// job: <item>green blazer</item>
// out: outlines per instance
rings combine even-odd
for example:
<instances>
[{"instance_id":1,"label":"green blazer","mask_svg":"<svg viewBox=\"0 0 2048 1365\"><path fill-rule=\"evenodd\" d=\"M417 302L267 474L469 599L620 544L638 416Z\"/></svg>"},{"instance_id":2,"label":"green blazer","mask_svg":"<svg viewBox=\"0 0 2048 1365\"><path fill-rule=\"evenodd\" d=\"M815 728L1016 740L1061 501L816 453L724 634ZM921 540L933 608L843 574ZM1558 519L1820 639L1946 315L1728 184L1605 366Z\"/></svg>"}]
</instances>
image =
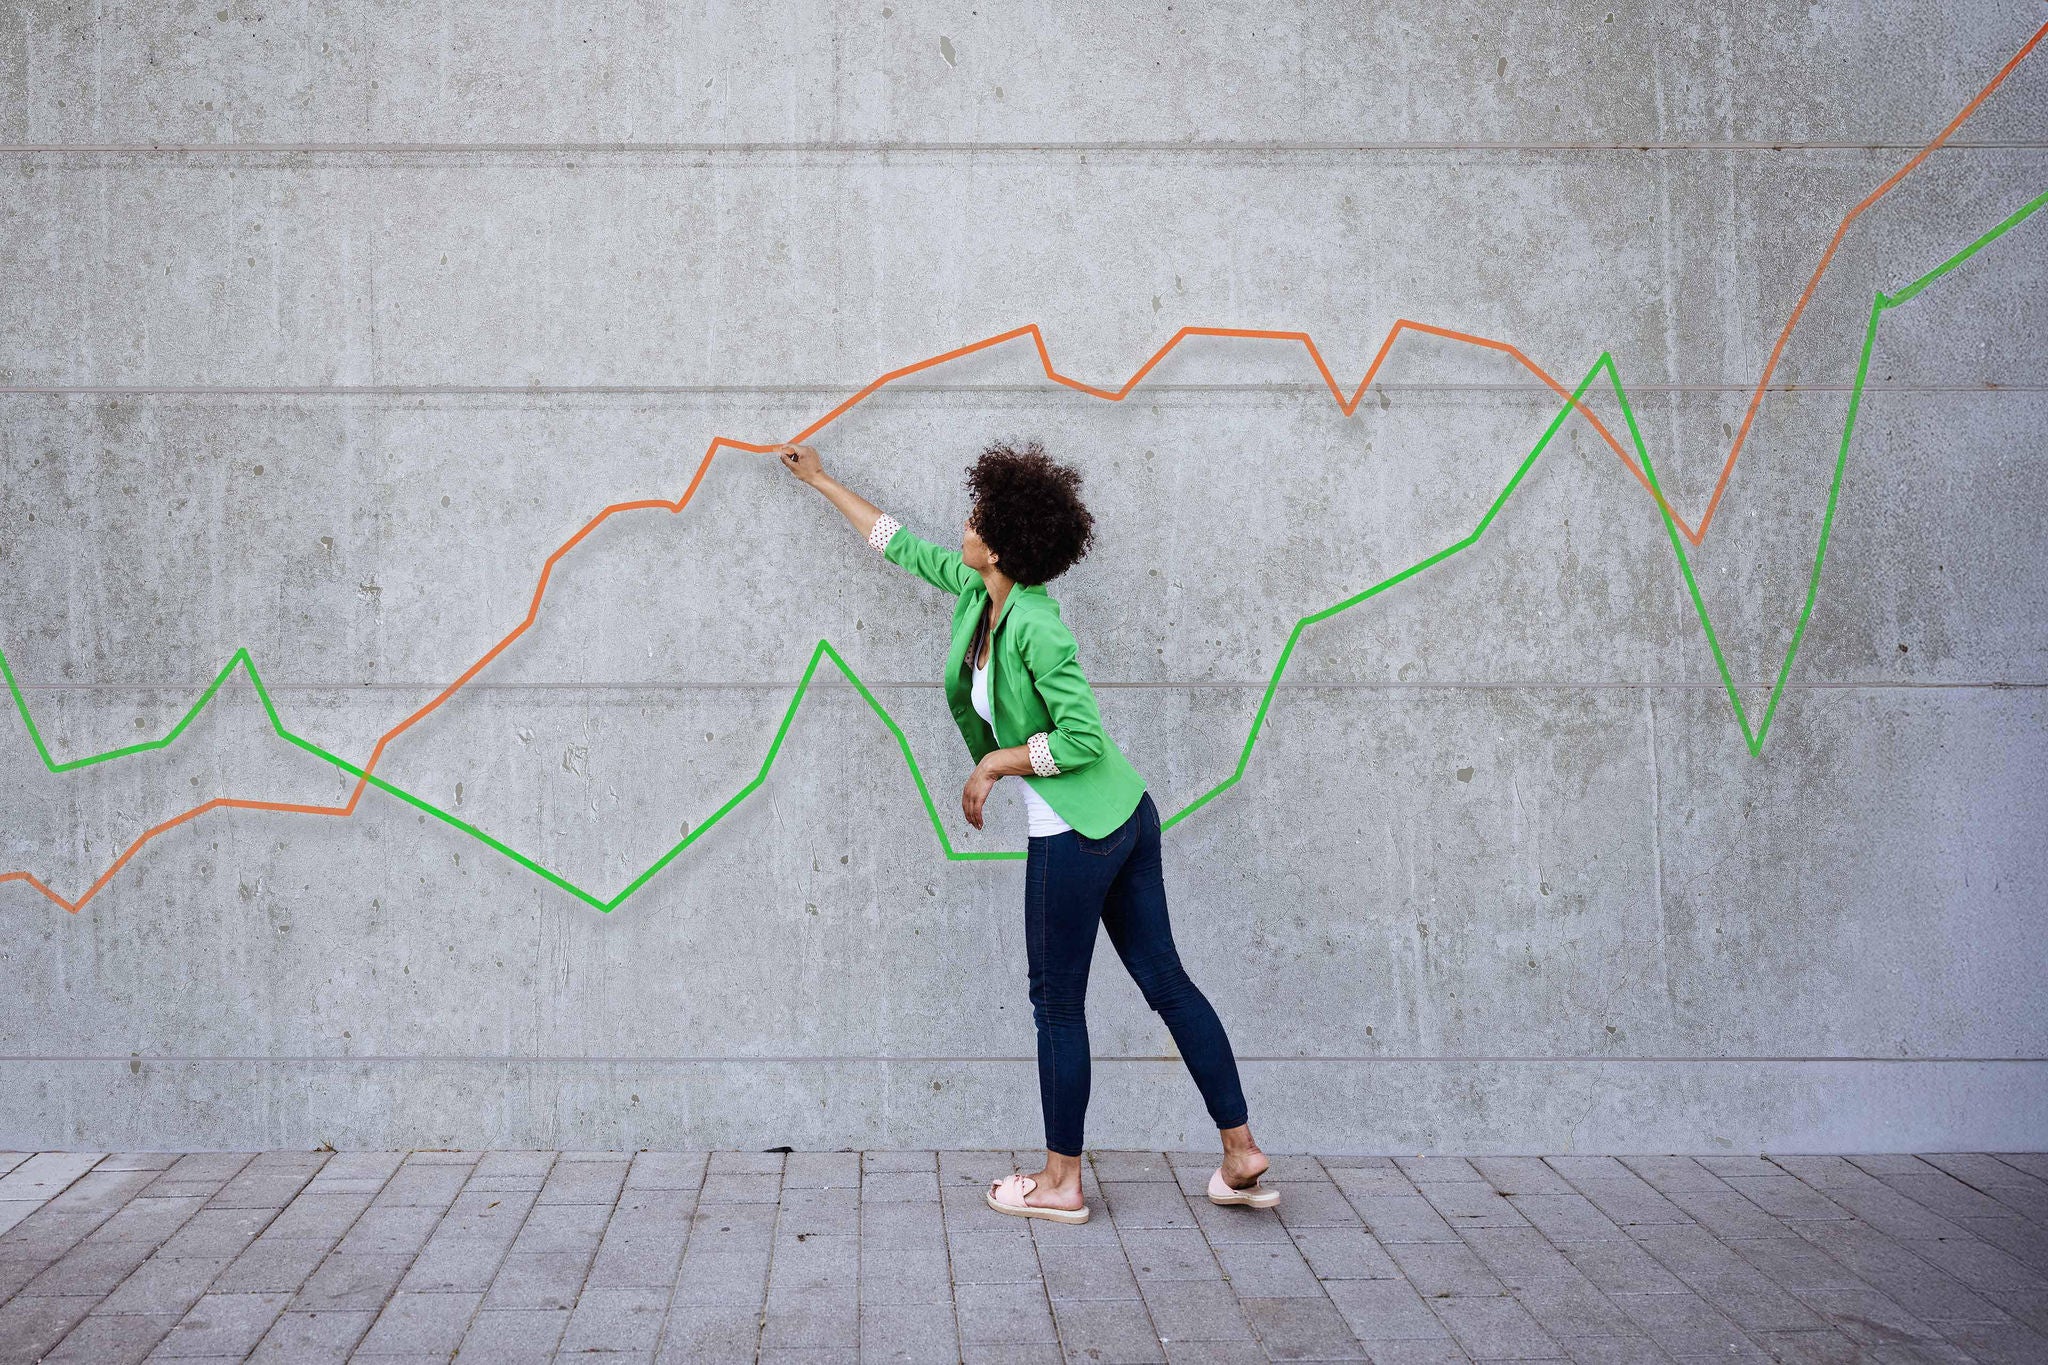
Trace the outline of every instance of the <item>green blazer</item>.
<instances>
[{"instance_id":1,"label":"green blazer","mask_svg":"<svg viewBox=\"0 0 2048 1365\"><path fill-rule=\"evenodd\" d=\"M1008 593L995 625L989 666L990 708L995 718L993 729L972 706L969 647L990 597L979 573L965 565L959 553L924 539L884 513L870 533L869 542L889 560L944 591L956 594L944 679L945 699L975 762L994 749L1028 744L1035 773L1024 778L1057 814L1085 838L1101 838L1117 830L1137 807L1146 783L1103 729L1094 695L1077 661L1077 643L1044 585L1017 585Z\"/></svg>"}]
</instances>

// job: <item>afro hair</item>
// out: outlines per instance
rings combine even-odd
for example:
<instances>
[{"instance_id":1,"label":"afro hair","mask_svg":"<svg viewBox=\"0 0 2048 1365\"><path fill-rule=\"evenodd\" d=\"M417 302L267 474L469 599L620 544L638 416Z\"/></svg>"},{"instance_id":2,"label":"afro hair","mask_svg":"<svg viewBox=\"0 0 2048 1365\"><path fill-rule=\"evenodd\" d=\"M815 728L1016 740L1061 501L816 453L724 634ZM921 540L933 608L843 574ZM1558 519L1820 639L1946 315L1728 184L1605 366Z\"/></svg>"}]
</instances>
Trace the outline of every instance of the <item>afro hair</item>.
<instances>
[{"instance_id":1,"label":"afro hair","mask_svg":"<svg viewBox=\"0 0 2048 1365\"><path fill-rule=\"evenodd\" d=\"M1080 472L1051 460L1035 439L1019 447L1000 442L989 444L966 472L966 483L975 498L971 524L997 558L997 567L1021 585L1043 584L1059 576L1085 555L1093 539L1093 517L1079 496Z\"/></svg>"}]
</instances>

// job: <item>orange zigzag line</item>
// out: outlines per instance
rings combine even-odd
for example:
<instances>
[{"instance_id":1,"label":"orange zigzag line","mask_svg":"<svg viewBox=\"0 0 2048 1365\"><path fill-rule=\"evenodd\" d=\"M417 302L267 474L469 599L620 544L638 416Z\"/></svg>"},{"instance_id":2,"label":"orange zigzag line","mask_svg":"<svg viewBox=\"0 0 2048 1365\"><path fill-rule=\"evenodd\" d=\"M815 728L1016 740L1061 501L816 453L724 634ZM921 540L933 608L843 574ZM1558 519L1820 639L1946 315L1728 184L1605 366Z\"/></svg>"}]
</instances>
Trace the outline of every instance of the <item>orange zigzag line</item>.
<instances>
[{"instance_id":1,"label":"orange zigzag line","mask_svg":"<svg viewBox=\"0 0 2048 1365\"><path fill-rule=\"evenodd\" d=\"M1344 416L1352 417L1399 336L1409 330L1507 354L1581 414L1695 547L1703 543L1784 349L1851 224L1943 145L2048 35L2048 23L2037 30L1939 134L1844 216L1779 334L1696 529L1679 517L1617 438L1571 391L1511 343L1402 318L1392 325L1356 390L1347 398L1309 333L1302 331L1183 326L1119 388L1111 391L1059 373L1037 324L1028 324L885 373L861 388L790 439L803 442L891 382L1027 335L1032 338L1045 374L1056 383L1107 401L1122 401L1185 337L1198 336L1297 341L1306 349ZM215 798L147 829L73 902L25 870L0 874L0 883L22 881L65 910L76 914L151 840L214 809L231 808L346 817L352 815L388 745L449 700L537 622L542 600L556 564L611 516L629 511L662 509L679 514L693 498L719 449L769 453L775 446L714 437L683 496L675 500L645 499L608 505L547 558L525 619L453 682L378 740L349 799L339 807L235 798Z\"/></svg>"}]
</instances>

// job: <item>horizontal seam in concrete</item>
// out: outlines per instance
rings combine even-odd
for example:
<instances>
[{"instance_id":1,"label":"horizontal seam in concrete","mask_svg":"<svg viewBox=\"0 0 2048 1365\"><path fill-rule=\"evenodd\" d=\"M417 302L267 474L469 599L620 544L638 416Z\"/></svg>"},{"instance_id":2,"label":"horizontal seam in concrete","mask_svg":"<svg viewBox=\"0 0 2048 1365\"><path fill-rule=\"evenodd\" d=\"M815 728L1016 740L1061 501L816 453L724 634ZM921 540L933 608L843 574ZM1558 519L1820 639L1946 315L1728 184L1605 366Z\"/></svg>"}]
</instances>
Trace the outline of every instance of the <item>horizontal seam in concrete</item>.
<instances>
[{"instance_id":1,"label":"horizontal seam in concrete","mask_svg":"<svg viewBox=\"0 0 2048 1365\"><path fill-rule=\"evenodd\" d=\"M0 385L0 396L359 397L491 397L789 395L844 394L864 387L858 382L779 385L751 383L687 385L412 385L126 386ZM1327 394L1325 385L1277 380L1269 383L1144 384L1144 394ZM1866 383L1864 393L1957 394L2048 393L2048 383L2005 383L1985 381L1971 384ZM1538 383L1392 382L1374 385L1368 392L1402 392L1553 395L1553 391ZM1048 383L1002 384L895 383L886 386L889 393L954 394L1041 394L1065 398L1065 394ZM1674 382L1630 385L1633 393L1751 394L1755 384ZM1766 392L1847 394L1854 387L1846 383L1798 383L1766 385Z\"/></svg>"},{"instance_id":2,"label":"horizontal seam in concrete","mask_svg":"<svg viewBox=\"0 0 2048 1365\"><path fill-rule=\"evenodd\" d=\"M1697 141L1350 141L981 141L519 142L85 143L0 143L0 155L225 156L291 155L423 157L512 155L747 156L781 153L869 156L905 153L955 155L1054 153L1063 154L1127 153L1192 155L1289 154L1313 155L1416 152L1514 153L1647 152L1919 152L1925 143L1870 141L1786 141L1720 139ZM2026 139L1948 140L1939 150L2045 150L2048 140Z\"/></svg>"},{"instance_id":3,"label":"horizontal seam in concrete","mask_svg":"<svg viewBox=\"0 0 2048 1365\"><path fill-rule=\"evenodd\" d=\"M1282 681L1276 686L1278 691L1382 691L1386 692L1594 690L1722 692L1720 682L1607 682L1533 681L1410 683ZM466 692L588 691L664 692L743 691L791 692L798 684L794 680L758 682L471 682ZM2048 688L2048 682L1991 680L1931 682L1786 682L1784 691L1879 691L2036 690ZM268 692L441 692L446 683L276 683L265 681ZM1270 684L1252 681L1125 682L1091 681L1094 690L1266 691ZM131 683L23 683L17 683L23 692L199 690L210 684L203 682ZM941 681L862 680L868 690L940 690ZM851 684L819 676L811 683L814 690L852 692ZM1737 688L1772 686L1773 679L1737 681ZM221 697L233 704L252 699L238 694Z\"/></svg>"},{"instance_id":4,"label":"horizontal seam in concrete","mask_svg":"<svg viewBox=\"0 0 2048 1365\"><path fill-rule=\"evenodd\" d=\"M803 1055L597 1056L422 1055L306 1056L121 1054L117 1055L3 1055L0 1065L67 1063L144 1064L238 1064L299 1065L325 1064L640 1065L711 1065L883 1063L1036 1065L1036 1057L1011 1056ZM1459 1055L1237 1056L1239 1064L1419 1063L1514 1064L1796 1064L2048 1064L2048 1057L1990 1056L1889 1057L1883 1056L1463 1056ZM1178 1056L1094 1055L1093 1062L1181 1065Z\"/></svg>"}]
</instances>

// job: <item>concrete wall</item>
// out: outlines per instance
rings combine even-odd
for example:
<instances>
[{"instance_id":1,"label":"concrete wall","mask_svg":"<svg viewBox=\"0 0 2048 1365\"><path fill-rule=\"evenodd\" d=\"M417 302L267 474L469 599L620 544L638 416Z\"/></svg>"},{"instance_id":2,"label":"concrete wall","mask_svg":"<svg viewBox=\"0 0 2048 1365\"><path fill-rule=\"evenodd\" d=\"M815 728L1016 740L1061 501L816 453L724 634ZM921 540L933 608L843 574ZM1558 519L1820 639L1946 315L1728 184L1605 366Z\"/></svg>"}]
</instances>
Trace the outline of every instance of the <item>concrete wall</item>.
<instances>
[{"instance_id":1,"label":"concrete wall","mask_svg":"<svg viewBox=\"0 0 2048 1365\"><path fill-rule=\"evenodd\" d=\"M1399 316L1507 340L1570 385L1612 350L1674 506L1697 519L1779 328L1841 216L1936 133L2034 32L2037 4L1410 6L1063 6L1053 15L902 0L808 7L256 6L8 6L0 27L0 643L56 761L164 737L243 647L290 731L354 763L522 621L547 557L610 502L681 496L713 436L783 441L881 372L1031 322L1066 375L1114 387L1186 324L1308 330L1348 390ZM2042 442L2048 405L2048 213L1884 318L1812 619L1762 755L1745 749L1653 503L1584 420L1569 422L1480 542L1432 571L1302 633L1241 780L1165 836L1177 938L1238 1046L1259 1137L1273 1150L1654 1151L2037 1148L2048 1125L2048 633ZM1041 1140L1022 937L1022 863L948 859L884 723L826 664L759 789L610 915L379 790L347 818L218 809L152 840L74 915L19 881L0 885L0 1147L1027 1145ZM989 436L1033 434L1085 472L1101 548L1055 584L1109 724L1169 816L1230 775L1292 624L1467 535L1554 415L1557 400L1501 355L1410 336L1345 419L1296 345L1223 339L1185 343L1120 405L1050 384L1021 340L887 388L816 437L830 469L926 536L957 544L964 467ZM377 773L606 899L754 779L819 639L830 640L902 725L957 851L1023 850L1022 798L1002 783L979 833L957 811L965 757L936 687L949 601L886 564L767 457L722 453L685 512L617 515L560 561L534 627L455 698L387 748ZM1899 288L2048 187L2048 50L1848 233L1782 363L1696 567L1746 703L1759 708L1799 617L1872 291ZM335 804L353 781L277 735L240 670L170 746L53 776L15 719L0 727L0 860L77 899L142 832L213 797ZM1213 1141L1195 1089L1105 942L1094 978L1092 1146L1203 1146Z\"/></svg>"}]
</instances>

